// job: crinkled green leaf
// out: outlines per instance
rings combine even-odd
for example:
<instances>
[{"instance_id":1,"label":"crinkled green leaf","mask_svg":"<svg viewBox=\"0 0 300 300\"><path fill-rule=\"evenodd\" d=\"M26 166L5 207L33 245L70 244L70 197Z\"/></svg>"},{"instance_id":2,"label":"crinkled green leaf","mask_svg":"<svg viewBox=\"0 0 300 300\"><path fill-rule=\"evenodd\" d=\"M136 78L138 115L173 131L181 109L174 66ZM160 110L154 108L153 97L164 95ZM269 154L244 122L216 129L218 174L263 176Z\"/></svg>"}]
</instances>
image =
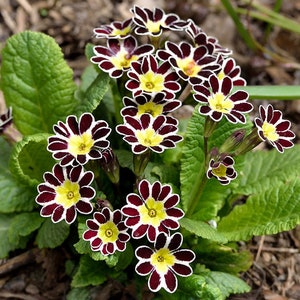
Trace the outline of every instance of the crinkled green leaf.
<instances>
[{"instance_id":1,"label":"crinkled green leaf","mask_svg":"<svg viewBox=\"0 0 300 300\"><path fill-rule=\"evenodd\" d=\"M72 288L68 293L66 297L67 300L79 300L77 299L84 300L92 300L90 293L91 289L88 287L84 287L86 288Z\"/></svg>"},{"instance_id":2,"label":"crinkled green leaf","mask_svg":"<svg viewBox=\"0 0 300 300\"><path fill-rule=\"evenodd\" d=\"M207 223L197 220L189 219L185 217L180 220L180 225L187 230L192 233L200 237L214 241L222 243L226 243L227 241L226 237L221 234L223 233L220 233L214 228Z\"/></svg>"},{"instance_id":3,"label":"crinkled green leaf","mask_svg":"<svg viewBox=\"0 0 300 300\"><path fill-rule=\"evenodd\" d=\"M69 235L70 227L68 224L63 221L62 221L58 223L53 223L50 218L47 218L40 228L37 235L36 240L37 243L39 248L55 248L61 245Z\"/></svg>"},{"instance_id":4,"label":"crinkled green leaf","mask_svg":"<svg viewBox=\"0 0 300 300\"><path fill-rule=\"evenodd\" d=\"M108 91L110 78L108 74L103 72L99 73L95 79L93 77L95 70L92 68L85 71L93 74L86 74L84 85L80 91L76 95L79 103L76 109L76 113L79 117L79 115L85 112L93 112L97 108L106 92ZM88 85L87 80L92 80Z\"/></svg>"},{"instance_id":5,"label":"crinkled green leaf","mask_svg":"<svg viewBox=\"0 0 300 300\"><path fill-rule=\"evenodd\" d=\"M12 216L4 215L5 214L0 214L0 258L2 258L7 257L10 251L15 249L15 245L14 241L12 244L9 240L9 233L8 235L9 230L12 220Z\"/></svg>"},{"instance_id":6,"label":"crinkled green leaf","mask_svg":"<svg viewBox=\"0 0 300 300\"><path fill-rule=\"evenodd\" d=\"M245 282L236 276L226 273L221 272L211 271L207 269L201 270L200 268L196 268L194 274L188 277L184 278L179 278L179 290L186 292L186 294L196 297L197 299L214 300L225 300L231 294L242 293L247 292L251 289Z\"/></svg>"},{"instance_id":7,"label":"crinkled green leaf","mask_svg":"<svg viewBox=\"0 0 300 300\"><path fill-rule=\"evenodd\" d=\"M104 262L98 261L93 260L89 255L82 255L80 259L79 266L79 267L71 282L71 286L76 288L83 287L90 285L99 285L106 281L112 270L109 269Z\"/></svg>"},{"instance_id":8,"label":"crinkled green leaf","mask_svg":"<svg viewBox=\"0 0 300 300\"><path fill-rule=\"evenodd\" d=\"M11 223L8 234L10 243L11 242L18 241L21 237L25 237L29 235L40 227L44 220L37 212L31 212L29 213L23 213L15 215Z\"/></svg>"},{"instance_id":9,"label":"crinkled green leaf","mask_svg":"<svg viewBox=\"0 0 300 300\"><path fill-rule=\"evenodd\" d=\"M292 178L282 181L273 178L273 181L265 188L248 197L245 204L241 205L236 205L230 214L226 216L219 222L218 227L219 232L223 234L229 240L237 241L250 239L254 235L267 235L289 230L300 224L300 176L297 177L292 179Z\"/></svg>"},{"instance_id":10,"label":"crinkled green leaf","mask_svg":"<svg viewBox=\"0 0 300 300\"><path fill-rule=\"evenodd\" d=\"M197 193L197 189L200 185L202 180L201 172L204 173L204 161L203 140L204 118L198 112L196 107L194 113L189 123L184 140L183 151L181 162L180 180L181 182L181 202L184 209L186 212L190 204L191 200L195 198Z\"/></svg>"},{"instance_id":11,"label":"crinkled green leaf","mask_svg":"<svg viewBox=\"0 0 300 300\"><path fill-rule=\"evenodd\" d=\"M251 291L250 290L250 288L248 284L241 279L236 276L227 273L212 271L206 279L208 284L213 285L218 288L220 289L223 299L227 299L227 297L231 294L243 293Z\"/></svg>"},{"instance_id":12,"label":"crinkled green leaf","mask_svg":"<svg viewBox=\"0 0 300 300\"><path fill-rule=\"evenodd\" d=\"M267 190L275 188L274 181L275 179L282 180L286 180L300 176L300 145L295 145L292 149L288 149L282 154L274 149L270 151L260 151L248 152L245 156L245 162L246 162L239 172L239 175L236 180L237 184L236 193L241 194L250 195L265 189Z\"/></svg>"},{"instance_id":13,"label":"crinkled green leaf","mask_svg":"<svg viewBox=\"0 0 300 300\"><path fill-rule=\"evenodd\" d=\"M14 146L14 149L11 155L10 162L10 167L11 171L15 176L21 182L28 185L35 186L40 183L43 179L43 174L47 171L51 171L54 162L50 154L47 150L47 142L48 134L37 134L35 135L26 136L26 137Z\"/></svg>"},{"instance_id":14,"label":"crinkled green leaf","mask_svg":"<svg viewBox=\"0 0 300 300\"><path fill-rule=\"evenodd\" d=\"M73 72L68 66L63 57L63 53L53 38L42 33L26 31L21 33L14 35L8 39L2 53L1 81L1 85L7 105L13 107L14 123L22 134L27 135L43 132L52 132L52 126L59 120L63 120L70 114L74 113L77 104L74 99L74 94L76 86L73 80Z\"/></svg>"},{"instance_id":15,"label":"crinkled green leaf","mask_svg":"<svg viewBox=\"0 0 300 300\"><path fill-rule=\"evenodd\" d=\"M24 211L31 211L35 206L35 199L37 191L36 192L36 187L30 187L25 185L18 182L9 169L9 160L11 148L5 141L1 136L0 139L0 212L4 213L8 213Z\"/></svg>"},{"instance_id":16,"label":"crinkled green leaf","mask_svg":"<svg viewBox=\"0 0 300 300\"><path fill-rule=\"evenodd\" d=\"M215 271L219 271L229 273L233 275L238 275L239 273L247 271L251 266L253 262L253 258L251 253L247 250L242 250L238 249L237 245L233 243L229 244L221 245L218 243L211 240L205 239L199 239L196 245L193 245L193 249L195 252L199 262L204 265L211 270Z\"/></svg>"}]
</instances>

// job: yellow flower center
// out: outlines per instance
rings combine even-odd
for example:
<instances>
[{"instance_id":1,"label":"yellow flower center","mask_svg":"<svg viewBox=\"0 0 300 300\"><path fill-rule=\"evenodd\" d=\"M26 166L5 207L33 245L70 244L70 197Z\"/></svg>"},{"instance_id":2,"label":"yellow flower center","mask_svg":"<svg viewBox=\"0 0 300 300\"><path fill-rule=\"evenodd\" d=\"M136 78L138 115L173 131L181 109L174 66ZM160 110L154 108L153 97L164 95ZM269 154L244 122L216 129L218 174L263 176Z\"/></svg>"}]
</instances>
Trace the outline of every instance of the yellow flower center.
<instances>
[{"instance_id":1,"label":"yellow flower center","mask_svg":"<svg viewBox=\"0 0 300 300\"><path fill-rule=\"evenodd\" d=\"M78 183L76 182L71 182L70 180L66 180L62 185L55 188L56 195L55 200L58 204L61 204L66 210L74 205L79 201L81 197L80 192L80 187Z\"/></svg>"},{"instance_id":2,"label":"yellow flower center","mask_svg":"<svg viewBox=\"0 0 300 300\"><path fill-rule=\"evenodd\" d=\"M274 141L278 140L279 136L276 131L276 126L272 124L265 121L262 126L263 134L267 139L274 142Z\"/></svg>"},{"instance_id":3,"label":"yellow flower center","mask_svg":"<svg viewBox=\"0 0 300 300\"><path fill-rule=\"evenodd\" d=\"M114 29L110 34L110 36L125 36L130 32L131 28L131 26L128 26L122 29L120 29L114 28Z\"/></svg>"},{"instance_id":4,"label":"yellow flower center","mask_svg":"<svg viewBox=\"0 0 300 300\"><path fill-rule=\"evenodd\" d=\"M214 175L218 177L226 177L226 175L227 167L222 164L220 164L218 168L212 169L213 176Z\"/></svg>"},{"instance_id":5,"label":"yellow flower center","mask_svg":"<svg viewBox=\"0 0 300 300\"><path fill-rule=\"evenodd\" d=\"M197 65L195 61L191 58L187 57L183 59L179 58L176 61L178 66L184 73L186 75L190 77L195 77L200 72L201 68L201 66Z\"/></svg>"},{"instance_id":6,"label":"yellow flower center","mask_svg":"<svg viewBox=\"0 0 300 300\"><path fill-rule=\"evenodd\" d=\"M150 259L151 263L155 268L159 274L166 274L170 266L171 268L175 263L175 256L171 253L169 249L165 248L162 248L152 254Z\"/></svg>"},{"instance_id":7,"label":"yellow flower center","mask_svg":"<svg viewBox=\"0 0 300 300\"><path fill-rule=\"evenodd\" d=\"M120 70L124 68L129 68L131 64L131 62L139 60L137 55L129 55L128 52L123 49L122 50L118 52L116 56L110 58L111 62L116 68L116 69Z\"/></svg>"},{"instance_id":8,"label":"yellow flower center","mask_svg":"<svg viewBox=\"0 0 300 300\"><path fill-rule=\"evenodd\" d=\"M207 98L211 108L215 111L217 111L223 113L230 113L231 110L234 106L234 102L225 96L223 93L217 92L217 93Z\"/></svg>"},{"instance_id":9,"label":"yellow flower center","mask_svg":"<svg viewBox=\"0 0 300 300\"><path fill-rule=\"evenodd\" d=\"M146 147L150 147L157 146L163 141L163 137L155 132L154 129L150 128L148 128L144 130L137 130L136 132L136 136L140 144Z\"/></svg>"},{"instance_id":10,"label":"yellow flower center","mask_svg":"<svg viewBox=\"0 0 300 300\"><path fill-rule=\"evenodd\" d=\"M148 71L147 73L139 76L140 83L140 87L143 91L150 92L159 92L164 90L164 76L161 74L156 74L152 71Z\"/></svg>"},{"instance_id":11,"label":"yellow flower center","mask_svg":"<svg viewBox=\"0 0 300 300\"><path fill-rule=\"evenodd\" d=\"M141 223L143 224L147 224L151 225L155 227L158 227L162 221L166 219L167 215L165 211L163 203L160 201L154 201L156 200L150 197L145 202L145 204L139 207L139 210L141 218Z\"/></svg>"},{"instance_id":12,"label":"yellow flower center","mask_svg":"<svg viewBox=\"0 0 300 300\"><path fill-rule=\"evenodd\" d=\"M163 105L157 104L155 104L155 103L151 101L149 102L144 103L146 104L138 105L138 110L137 115L138 117L145 113L149 113L150 114L154 117L156 117L162 114L163 110Z\"/></svg>"},{"instance_id":13,"label":"yellow flower center","mask_svg":"<svg viewBox=\"0 0 300 300\"><path fill-rule=\"evenodd\" d=\"M74 135L70 137L68 145L68 151L74 156L80 155L84 155L89 153L94 144L94 141L92 137L91 133L86 132L81 135Z\"/></svg>"},{"instance_id":14,"label":"yellow flower center","mask_svg":"<svg viewBox=\"0 0 300 300\"><path fill-rule=\"evenodd\" d=\"M119 230L116 225L116 224L111 221L107 221L107 222L101 225L98 231L98 236L102 241L102 242L106 244L109 243L113 243L117 241L118 240Z\"/></svg>"},{"instance_id":15,"label":"yellow flower center","mask_svg":"<svg viewBox=\"0 0 300 300\"><path fill-rule=\"evenodd\" d=\"M149 32L153 33L157 33L159 32L161 27L164 24L160 21L156 22L154 22L150 20L148 20L146 24L146 26Z\"/></svg>"}]
</instances>

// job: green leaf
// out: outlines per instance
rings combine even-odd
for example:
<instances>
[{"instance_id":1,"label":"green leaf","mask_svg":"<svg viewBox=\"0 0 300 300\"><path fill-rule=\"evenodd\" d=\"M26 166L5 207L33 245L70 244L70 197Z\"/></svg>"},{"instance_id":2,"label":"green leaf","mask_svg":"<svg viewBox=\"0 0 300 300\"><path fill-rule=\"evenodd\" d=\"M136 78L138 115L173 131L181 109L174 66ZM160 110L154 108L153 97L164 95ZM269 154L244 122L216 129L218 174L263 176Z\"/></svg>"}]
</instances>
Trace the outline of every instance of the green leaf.
<instances>
[{"instance_id":1,"label":"green leaf","mask_svg":"<svg viewBox=\"0 0 300 300\"><path fill-rule=\"evenodd\" d=\"M195 199L198 191L198 188L201 184L202 178L204 171L204 162L203 141L204 117L199 114L196 107L187 129L182 152L181 167L180 175L181 187L181 201L184 211L187 211L190 206L190 202Z\"/></svg>"},{"instance_id":2,"label":"green leaf","mask_svg":"<svg viewBox=\"0 0 300 300\"><path fill-rule=\"evenodd\" d=\"M93 298L90 295L90 288L88 287L84 287L86 288L72 288L68 293L66 297L67 300L79 300L77 299L84 300L90 300Z\"/></svg>"},{"instance_id":3,"label":"green leaf","mask_svg":"<svg viewBox=\"0 0 300 300\"><path fill-rule=\"evenodd\" d=\"M253 258L251 253L247 250L241 251L234 242L232 243L224 245L220 245L219 243L206 239L198 239L197 244L193 245L192 247L196 254L199 263L214 271L219 271L229 273L233 275L237 275L241 272L247 271L251 266L253 262Z\"/></svg>"},{"instance_id":4,"label":"green leaf","mask_svg":"<svg viewBox=\"0 0 300 300\"><path fill-rule=\"evenodd\" d=\"M12 221L12 217L7 215L1 214L0 215L0 258L2 258L7 257L10 251L15 249L15 243L11 243L9 240L9 236L8 232Z\"/></svg>"},{"instance_id":5,"label":"green leaf","mask_svg":"<svg viewBox=\"0 0 300 300\"><path fill-rule=\"evenodd\" d=\"M11 149L9 145L8 145L2 137L0 137L0 213L7 213L25 211L31 211L35 206L35 202L34 200L37 194L36 187L30 187L19 183L12 174L9 169L9 163L8 165Z\"/></svg>"},{"instance_id":6,"label":"green leaf","mask_svg":"<svg viewBox=\"0 0 300 300\"><path fill-rule=\"evenodd\" d=\"M182 218L180 221L180 225L187 230L192 233L200 237L214 241L222 243L226 243L227 241L226 237L224 236L211 226L209 224L202 221L194 220L186 218Z\"/></svg>"},{"instance_id":7,"label":"green leaf","mask_svg":"<svg viewBox=\"0 0 300 300\"><path fill-rule=\"evenodd\" d=\"M33 212L29 213L25 213L17 214L12 220L9 230L8 234L9 240L12 243L16 241L19 241L20 237L25 237L29 235L40 227L44 220L37 212Z\"/></svg>"},{"instance_id":8,"label":"green leaf","mask_svg":"<svg viewBox=\"0 0 300 300\"><path fill-rule=\"evenodd\" d=\"M250 288L248 284L236 276L227 273L219 272L212 271L206 279L208 284L210 285L214 285L216 288L220 289L223 299L227 299L227 297L231 294L243 293L251 291L250 290Z\"/></svg>"},{"instance_id":9,"label":"green leaf","mask_svg":"<svg viewBox=\"0 0 300 300\"><path fill-rule=\"evenodd\" d=\"M70 229L69 225L63 221L62 221L58 223L53 223L50 218L47 218L40 228L37 235L36 240L37 243L39 248L55 248L61 245L65 240L68 237Z\"/></svg>"},{"instance_id":10,"label":"green leaf","mask_svg":"<svg viewBox=\"0 0 300 300\"><path fill-rule=\"evenodd\" d=\"M239 174L236 180L237 186L235 192L239 194L250 195L264 189L270 189L275 188L274 181L275 179L283 181L300 176L300 145L295 145L292 149L288 149L282 154L274 149L270 151L260 151L248 152L245 156L244 160L246 162L243 167L239 170Z\"/></svg>"},{"instance_id":11,"label":"green leaf","mask_svg":"<svg viewBox=\"0 0 300 300\"><path fill-rule=\"evenodd\" d=\"M248 292L250 288L244 281L237 277L233 275L221 272L210 271L206 269L198 271L196 267L195 273L190 276L185 278L179 279L179 289L184 291L188 294L198 298L196 299L215 300L225 300L231 294Z\"/></svg>"},{"instance_id":12,"label":"green leaf","mask_svg":"<svg viewBox=\"0 0 300 300\"><path fill-rule=\"evenodd\" d=\"M38 185L43 179L43 175L46 171L50 171L54 163L50 153L47 150L47 142L48 134L37 134L25 137L23 140L16 144L11 155L10 162L10 167L11 171L22 183L34 186Z\"/></svg>"},{"instance_id":13,"label":"green leaf","mask_svg":"<svg viewBox=\"0 0 300 300\"><path fill-rule=\"evenodd\" d=\"M19 245L18 248L23 248L21 244L24 244L24 248L30 238L30 234L39 228L44 221L42 217L36 212L34 212L30 213L23 213L15 215L12 220L8 231L8 236L9 242L13 244L16 243Z\"/></svg>"},{"instance_id":14,"label":"green leaf","mask_svg":"<svg viewBox=\"0 0 300 300\"><path fill-rule=\"evenodd\" d=\"M63 58L63 53L53 38L42 33L26 31L9 37L2 53L1 85L7 105L13 107L14 119L14 123L23 135L28 135L43 132L52 132L52 126L59 120L65 119L68 115L74 113L77 104L74 100L74 94L76 86L73 80L73 73Z\"/></svg>"},{"instance_id":15,"label":"green leaf","mask_svg":"<svg viewBox=\"0 0 300 300\"><path fill-rule=\"evenodd\" d=\"M93 260L89 255L82 255L80 259L79 267L78 270L74 276L72 282L71 281L71 286L76 288L83 287L90 285L99 285L103 283L107 280L107 276L112 272L106 265L105 263Z\"/></svg>"},{"instance_id":16,"label":"green leaf","mask_svg":"<svg viewBox=\"0 0 300 300\"><path fill-rule=\"evenodd\" d=\"M84 80L84 85L79 93L77 93L77 98L80 102L77 107L76 112L77 116L85 112L93 112L97 108L106 92L108 91L110 78L107 73L101 72L94 80L94 69L92 68L85 71L92 74L85 74ZM88 85L87 80L93 80Z\"/></svg>"},{"instance_id":17,"label":"green leaf","mask_svg":"<svg viewBox=\"0 0 300 300\"><path fill-rule=\"evenodd\" d=\"M273 178L272 184L268 185L267 187L248 197L245 204L235 206L231 213L223 218L219 223L218 228L219 232L223 234L229 240L236 241L249 239L254 235L267 235L289 230L293 228L300 223L300 178L298 177L284 181L277 180Z\"/></svg>"}]
</instances>

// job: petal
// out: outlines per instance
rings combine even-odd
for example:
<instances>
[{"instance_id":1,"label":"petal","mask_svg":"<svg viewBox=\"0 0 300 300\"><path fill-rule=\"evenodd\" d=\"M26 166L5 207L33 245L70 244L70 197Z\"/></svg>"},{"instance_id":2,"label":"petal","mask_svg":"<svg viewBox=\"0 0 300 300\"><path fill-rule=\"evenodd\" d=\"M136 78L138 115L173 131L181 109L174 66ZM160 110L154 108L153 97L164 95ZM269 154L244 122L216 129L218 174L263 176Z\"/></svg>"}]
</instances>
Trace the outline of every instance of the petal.
<instances>
[{"instance_id":1,"label":"petal","mask_svg":"<svg viewBox=\"0 0 300 300\"><path fill-rule=\"evenodd\" d=\"M170 270L164 275L165 285L166 285L165 288L168 292L173 293L177 288L178 282L177 284L177 279L173 272L171 272Z\"/></svg>"},{"instance_id":2,"label":"petal","mask_svg":"<svg viewBox=\"0 0 300 300\"><path fill-rule=\"evenodd\" d=\"M161 277L159 273L155 270L151 273L149 280L148 281L149 289L154 292L158 291L161 287L162 282L161 281Z\"/></svg>"},{"instance_id":3,"label":"petal","mask_svg":"<svg viewBox=\"0 0 300 300\"><path fill-rule=\"evenodd\" d=\"M139 275L144 276L142 275L147 275L153 270L153 266L148 262L139 262L136 266L135 270Z\"/></svg>"},{"instance_id":4,"label":"petal","mask_svg":"<svg viewBox=\"0 0 300 300\"><path fill-rule=\"evenodd\" d=\"M172 266L172 270L177 274L183 276L188 276L192 274L193 272L192 268L191 267L187 265L181 264L180 264L177 263Z\"/></svg>"},{"instance_id":5,"label":"petal","mask_svg":"<svg viewBox=\"0 0 300 300\"><path fill-rule=\"evenodd\" d=\"M136 257L140 259L147 260L145 259L150 259L151 255L154 253L152 249L150 247L146 246L140 246L136 249L135 253Z\"/></svg>"}]
</instances>

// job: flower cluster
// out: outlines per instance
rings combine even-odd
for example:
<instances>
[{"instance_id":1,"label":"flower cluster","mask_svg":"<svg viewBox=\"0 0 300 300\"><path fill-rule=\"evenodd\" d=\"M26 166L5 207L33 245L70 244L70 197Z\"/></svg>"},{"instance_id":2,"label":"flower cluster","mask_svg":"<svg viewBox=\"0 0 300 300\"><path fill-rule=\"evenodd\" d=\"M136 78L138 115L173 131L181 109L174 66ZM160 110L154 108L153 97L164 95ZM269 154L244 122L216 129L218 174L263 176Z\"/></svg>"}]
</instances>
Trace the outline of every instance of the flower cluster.
<instances>
[{"instance_id":1,"label":"flower cluster","mask_svg":"<svg viewBox=\"0 0 300 300\"><path fill-rule=\"evenodd\" d=\"M158 155L169 149L175 148L184 138L178 134L180 121L174 117L174 112L182 107L185 100L193 101L205 121L203 137L204 141L205 169L203 183L208 178L214 178L224 185L228 184L237 177L234 156L251 150L262 141L267 141L280 152L293 146L294 133L290 130L291 122L282 119L282 113L271 106L259 108L260 116L254 119L255 128L247 135L245 131L237 130L220 146L209 149L208 140L217 125L221 121L237 124L246 124L247 114L252 111L253 105L248 102L249 96L242 88L247 83L241 76L241 69L231 57L231 51L221 46L215 38L209 36L191 20L184 21L174 14L167 14L158 7L153 10L133 6L131 18L121 22L116 22L94 29L95 38L106 39L106 46L95 46L91 62L95 64L117 82L123 94L120 102L123 107L117 112L122 118L124 124L116 124L115 130L131 148L133 158L132 171L135 178L130 191L115 201L106 199L99 204L95 198L96 194L100 191L98 174L101 167L118 192L121 185L118 158L112 148L115 144L107 140L112 130L106 121L96 119L89 111L79 116L69 115L65 122L59 121L53 127L54 135L48 138L48 150L57 162L52 171L44 173L44 183L39 184L36 202L42 206L41 213L42 217L50 217L54 223L64 220L69 224L75 222L78 213L88 215L82 239L90 244L91 250L99 252L104 256L113 255L116 251L123 252L130 239L148 243L135 248L135 256L138 261L135 267L137 274L148 277L149 290L156 292L162 288L171 293L177 289L177 275L185 277L192 274L191 264L195 259L195 253L189 249L181 249L183 242L183 236L180 232L180 219L186 214L179 206L181 197L173 192L170 184L164 184L159 181L150 182L144 172L151 155ZM185 33L188 40L177 43L169 41L165 42L164 34L168 31ZM5 124L11 122L11 110L6 115L1 117L1 131ZM149 43L141 43L146 38Z\"/></svg>"}]
</instances>

